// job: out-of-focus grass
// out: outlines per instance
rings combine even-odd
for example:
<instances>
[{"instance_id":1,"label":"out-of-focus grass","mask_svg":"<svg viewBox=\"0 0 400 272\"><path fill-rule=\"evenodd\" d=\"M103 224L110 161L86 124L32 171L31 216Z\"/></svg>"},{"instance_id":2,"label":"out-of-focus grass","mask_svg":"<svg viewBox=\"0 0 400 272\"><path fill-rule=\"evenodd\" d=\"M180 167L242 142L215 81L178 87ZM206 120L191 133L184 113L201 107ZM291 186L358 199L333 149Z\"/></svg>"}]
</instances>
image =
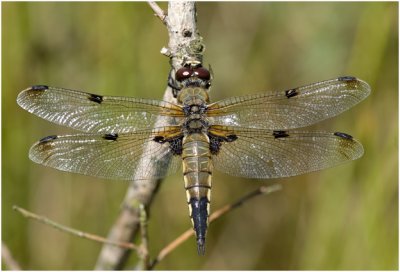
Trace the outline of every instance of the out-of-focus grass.
<instances>
[{"instance_id":1,"label":"out-of-focus grass","mask_svg":"<svg viewBox=\"0 0 400 272\"><path fill-rule=\"evenodd\" d=\"M398 3L329 3L199 3L198 8L198 25L207 47L205 60L212 65L215 77L212 93L213 100L257 91L286 89L342 75L352 75L364 79L373 87L371 96L355 108L335 118L310 128L315 129L348 132L361 140L366 153L361 159L336 168L283 180L284 191L253 201L210 226L206 257L197 257L194 239L187 242L159 265L163 269L398 269L398 261ZM123 182L107 182L45 168L30 162L27 156L30 145L39 138L47 135L73 132L34 117L17 106L15 100L19 91L33 84L45 84L106 94L152 98L160 98L164 90L169 67L167 59L159 54L160 48L168 43L166 31L145 3L3 3L2 40L2 237L24 269L91 269L100 250L100 245L61 233L46 226L26 220L10 209L14 203L70 226L105 236L116 215L127 185ZM190 226L181 175L177 174L165 180L151 210L149 228L152 255ZM214 173L213 210L266 182L241 179Z\"/></svg>"}]
</instances>

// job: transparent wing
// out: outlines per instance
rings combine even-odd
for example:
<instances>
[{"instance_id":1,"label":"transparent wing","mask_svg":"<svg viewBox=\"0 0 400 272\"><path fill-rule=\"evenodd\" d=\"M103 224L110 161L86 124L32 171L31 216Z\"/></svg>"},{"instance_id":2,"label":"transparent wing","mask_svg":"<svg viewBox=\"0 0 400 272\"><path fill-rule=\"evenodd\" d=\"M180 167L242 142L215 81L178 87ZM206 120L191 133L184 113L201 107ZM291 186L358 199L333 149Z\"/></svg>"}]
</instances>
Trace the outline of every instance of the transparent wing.
<instances>
[{"instance_id":1,"label":"transparent wing","mask_svg":"<svg viewBox=\"0 0 400 272\"><path fill-rule=\"evenodd\" d=\"M251 178L258 178L262 179L288 177L335 166L345 162L359 158L363 155L363 146L349 135L344 133L309 132L293 131L289 130L285 131L279 131L251 129L239 129L232 127L227 129L232 134L236 135L237 139L231 142L223 142L218 153L213 156L214 167L218 170L230 175Z\"/></svg>"},{"instance_id":2,"label":"transparent wing","mask_svg":"<svg viewBox=\"0 0 400 272\"><path fill-rule=\"evenodd\" d=\"M263 93L229 98L209 105L207 112L212 124L231 126L240 126L252 128L275 129L287 129L303 127L337 115L342 112L350 108L364 99L369 95L370 91L369 85L363 81L353 77L341 77L336 79L321 82L285 91Z\"/></svg>"},{"instance_id":3,"label":"transparent wing","mask_svg":"<svg viewBox=\"0 0 400 272\"><path fill-rule=\"evenodd\" d=\"M43 86L34 86L23 91L18 95L17 102L22 108L46 120L75 129L85 132L94 133L126 133L148 128L153 127L156 121L160 124L167 125L175 124L176 119L183 117L182 109L177 105L162 101L122 97L104 96L72 90Z\"/></svg>"},{"instance_id":4,"label":"transparent wing","mask_svg":"<svg viewBox=\"0 0 400 272\"><path fill-rule=\"evenodd\" d=\"M121 134L84 134L60 136L48 136L36 143L31 147L29 155L30 159L37 163L64 171L76 173L109 179L129 180L152 179L161 178L177 171L181 164L181 160L180 156L173 155L169 142L160 143L153 140L161 135L177 133L180 131L180 127L168 127L170 128L157 129Z\"/></svg>"}]
</instances>

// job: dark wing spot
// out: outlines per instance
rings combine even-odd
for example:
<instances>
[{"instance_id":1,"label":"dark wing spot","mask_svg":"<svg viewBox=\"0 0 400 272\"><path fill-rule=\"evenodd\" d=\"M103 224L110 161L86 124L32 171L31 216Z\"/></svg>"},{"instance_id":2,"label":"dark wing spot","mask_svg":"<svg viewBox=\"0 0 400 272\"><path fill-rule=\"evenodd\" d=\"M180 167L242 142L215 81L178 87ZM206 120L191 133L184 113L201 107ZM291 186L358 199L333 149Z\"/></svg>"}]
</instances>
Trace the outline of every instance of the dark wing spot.
<instances>
[{"instance_id":1,"label":"dark wing spot","mask_svg":"<svg viewBox=\"0 0 400 272\"><path fill-rule=\"evenodd\" d=\"M341 81L350 82L357 81L357 78L350 76L342 76L344 77L339 77L338 80Z\"/></svg>"},{"instance_id":2,"label":"dark wing spot","mask_svg":"<svg viewBox=\"0 0 400 272\"><path fill-rule=\"evenodd\" d=\"M287 98L290 98L298 95L299 94L297 90L295 89L291 89L286 91L285 90L285 94Z\"/></svg>"},{"instance_id":3,"label":"dark wing spot","mask_svg":"<svg viewBox=\"0 0 400 272\"><path fill-rule=\"evenodd\" d=\"M113 141L117 140L118 136L118 134L116 133L109 133L111 134L106 134L102 137L107 140L111 140Z\"/></svg>"},{"instance_id":4,"label":"dark wing spot","mask_svg":"<svg viewBox=\"0 0 400 272\"><path fill-rule=\"evenodd\" d=\"M273 136L276 138L282 138L287 137L290 135L285 131L273 131Z\"/></svg>"},{"instance_id":5,"label":"dark wing spot","mask_svg":"<svg viewBox=\"0 0 400 272\"><path fill-rule=\"evenodd\" d=\"M354 138L350 135L345 133L339 132L335 132L334 135L344 139L352 140Z\"/></svg>"},{"instance_id":6,"label":"dark wing spot","mask_svg":"<svg viewBox=\"0 0 400 272\"><path fill-rule=\"evenodd\" d=\"M39 140L40 145L41 144L44 144L52 141L58 138L58 136L56 135L49 135L51 136L47 136Z\"/></svg>"},{"instance_id":7,"label":"dark wing spot","mask_svg":"<svg viewBox=\"0 0 400 272\"><path fill-rule=\"evenodd\" d=\"M153 138L153 142L154 141L158 143L165 143L165 140L163 136L156 136Z\"/></svg>"},{"instance_id":8,"label":"dark wing spot","mask_svg":"<svg viewBox=\"0 0 400 272\"><path fill-rule=\"evenodd\" d=\"M181 137L174 138L170 140L166 140L168 141L170 145L170 149L173 155L182 155L182 153L183 147L182 149L183 136Z\"/></svg>"},{"instance_id":9,"label":"dark wing spot","mask_svg":"<svg viewBox=\"0 0 400 272\"><path fill-rule=\"evenodd\" d=\"M228 142L232 142L238 139L238 137L236 135L232 134L233 135L229 135L226 137L226 141Z\"/></svg>"},{"instance_id":10,"label":"dark wing spot","mask_svg":"<svg viewBox=\"0 0 400 272\"><path fill-rule=\"evenodd\" d=\"M103 102L103 96L100 95L90 94L89 98L88 98L89 100L97 103L100 104Z\"/></svg>"},{"instance_id":11,"label":"dark wing spot","mask_svg":"<svg viewBox=\"0 0 400 272\"><path fill-rule=\"evenodd\" d=\"M225 136L227 137L216 136L210 133L208 134L210 141L210 150L211 154L216 155L218 154L220 149L223 142L227 142L228 143L233 142L239 138L235 135L233 134Z\"/></svg>"},{"instance_id":12,"label":"dark wing spot","mask_svg":"<svg viewBox=\"0 0 400 272\"><path fill-rule=\"evenodd\" d=\"M158 143L163 144L167 142L169 143L169 147L172 154L175 155L181 155L182 153L182 147L183 135L181 136L170 138L166 138L162 136L155 136L152 140Z\"/></svg>"},{"instance_id":13,"label":"dark wing spot","mask_svg":"<svg viewBox=\"0 0 400 272\"><path fill-rule=\"evenodd\" d=\"M210 144L210 150L211 154L215 155L218 154L220 148L223 140L219 137L217 137L211 134L209 134Z\"/></svg>"},{"instance_id":14,"label":"dark wing spot","mask_svg":"<svg viewBox=\"0 0 400 272\"><path fill-rule=\"evenodd\" d=\"M41 91L49 89L49 87L45 85L35 85L31 87L31 90L36 91Z\"/></svg>"}]
</instances>

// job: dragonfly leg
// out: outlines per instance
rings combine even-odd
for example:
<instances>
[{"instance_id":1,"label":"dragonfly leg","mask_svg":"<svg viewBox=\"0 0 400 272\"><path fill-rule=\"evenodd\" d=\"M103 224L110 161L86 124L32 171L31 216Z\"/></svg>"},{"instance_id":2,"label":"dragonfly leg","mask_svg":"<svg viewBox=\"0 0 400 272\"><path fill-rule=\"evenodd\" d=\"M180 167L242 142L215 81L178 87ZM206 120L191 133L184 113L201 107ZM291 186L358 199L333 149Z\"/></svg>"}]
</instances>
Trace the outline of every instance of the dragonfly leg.
<instances>
[{"instance_id":1,"label":"dragonfly leg","mask_svg":"<svg viewBox=\"0 0 400 272\"><path fill-rule=\"evenodd\" d=\"M172 87L172 92L175 99L177 97L179 92L182 88L182 87L178 85L176 80L172 77L173 70L172 69L168 76L168 85L171 89Z\"/></svg>"}]
</instances>

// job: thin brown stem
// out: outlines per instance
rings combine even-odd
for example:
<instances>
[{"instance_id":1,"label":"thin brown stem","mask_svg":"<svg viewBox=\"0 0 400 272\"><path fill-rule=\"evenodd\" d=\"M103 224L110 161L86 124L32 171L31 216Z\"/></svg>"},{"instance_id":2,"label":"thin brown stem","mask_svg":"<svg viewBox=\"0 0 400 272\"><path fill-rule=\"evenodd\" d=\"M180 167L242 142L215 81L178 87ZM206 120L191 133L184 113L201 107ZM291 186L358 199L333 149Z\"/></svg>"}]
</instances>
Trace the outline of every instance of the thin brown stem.
<instances>
[{"instance_id":1,"label":"thin brown stem","mask_svg":"<svg viewBox=\"0 0 400 272\"><path fill-rule=\"evenodd\" d=\"M66 232L79 237L98 242L108 244L119 247L133 250L138 251L139 247L135 244L124 242L113 241L97 235L85 232L72 228L66 226L52 220L48 219L49 218L34 213L14 205L13 209L17 211L27 218L36 220L37 221L53 227L61 231Z\"/></svg>"},{"instance_id":2,"label":"thin brown stem","mask_svg":"<svg viewBox=\"0 0 400 272\"><path fill-rule=\"evenodd\" d=\"M149 6L151 7L155 14L154 15L160 19L163 23L164 24L166 24L166 18L167 16L163 9L161 9L157 3L153 1L148 1Z\"/></svg>"},{"instance_id":3,"label":"thin brown stem","mask_svg":"<svg viewBox=\"0 0 400 272\"><path fill-rule=\"evenodd\" d=\"M255 190L242 197L236 201L230 204L228 204L217 210L210 215L209 219L210 225L214 221L218 219L227 213L239 207L246 202L256 197L256 196L269 194L278 191L283 187L279 184L275 184L268 186L262 186ZM150 269L152 269L163 259L191 236L194 235L193 229L189 229L183 233L161 250L150 266Z\"/></svg>"}]
</instances>

